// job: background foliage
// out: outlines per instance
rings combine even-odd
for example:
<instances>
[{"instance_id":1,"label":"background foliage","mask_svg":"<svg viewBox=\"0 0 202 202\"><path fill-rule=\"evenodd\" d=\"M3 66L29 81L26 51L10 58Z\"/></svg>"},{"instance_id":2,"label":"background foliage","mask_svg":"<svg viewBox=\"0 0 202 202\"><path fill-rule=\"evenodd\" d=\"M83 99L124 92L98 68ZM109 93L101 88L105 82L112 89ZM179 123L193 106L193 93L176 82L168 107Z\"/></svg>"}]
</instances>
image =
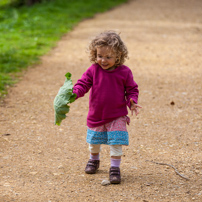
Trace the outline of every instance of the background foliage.
<instances>
[{"instance_id":1,"label":"background foliage","mask_svg":"<svg viewBox=\"0 0 202 202\"><path fill-rule=\"evenodd\" d=\"M33 4L28 4L28 1L24 0L1 0L0 3L0 94L1 96L6 93L6 87L16 82L17 75L22 69L39 61L39 57L49 51L61 37L65 33L71 30L73 26L83 19L91 17L96 13L105 11L121 3L126 2L126 0L52 0L43 0L37 1Z\"/></svg>"}]
</instances>

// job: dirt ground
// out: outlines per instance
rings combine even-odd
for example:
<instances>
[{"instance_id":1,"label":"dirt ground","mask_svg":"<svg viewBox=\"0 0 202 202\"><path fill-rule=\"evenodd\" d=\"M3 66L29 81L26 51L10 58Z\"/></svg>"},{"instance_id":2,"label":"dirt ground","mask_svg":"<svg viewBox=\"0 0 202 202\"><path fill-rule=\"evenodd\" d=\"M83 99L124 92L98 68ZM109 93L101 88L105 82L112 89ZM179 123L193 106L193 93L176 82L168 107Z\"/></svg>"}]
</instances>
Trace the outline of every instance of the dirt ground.
<instances>
[{"instance_id":1,"label":"dirt ground","mask_svg":"<svg viewBox=\"0 0 202 202\"><path fill-rule=\"evenodd\" d=\"M9 89L9 95L1 102L0 111L0 167L0 202L7 202L15 201L22 202L49 202L84 201L113 202L124 201L149 202L153 201L174 202L202 201L202 70L202 0L197 0L133 0L121 6L82 22L71 32L64 36L55 48L42 58L41 64L34 67L30 67L19 83ZM139 85L140 92L139 103L144 107L138 117L131 117L131 123L128 129L130 137L130 145L124 148L124 154L121 165L122 181L120 185L101 186L102 180L107 179L110 165L109 148L103 145L101 156L101 166L97 175L88 175L83 172L89 156L88 146L85 140L86 136L86 118L88 110L88 94L71 105L70 112L60 127L54 125L54 119L53 100L65 79L64 74L71 71L74 84L90 65L85 49L92 36L105 29L114 29L119 31L129 50L130 58L126 63L132 70L136 81ZM173 165L183 175L190 179L187 180L178 175L171 166L155 164L149 161Z\"/></svg>"}]
</instances>

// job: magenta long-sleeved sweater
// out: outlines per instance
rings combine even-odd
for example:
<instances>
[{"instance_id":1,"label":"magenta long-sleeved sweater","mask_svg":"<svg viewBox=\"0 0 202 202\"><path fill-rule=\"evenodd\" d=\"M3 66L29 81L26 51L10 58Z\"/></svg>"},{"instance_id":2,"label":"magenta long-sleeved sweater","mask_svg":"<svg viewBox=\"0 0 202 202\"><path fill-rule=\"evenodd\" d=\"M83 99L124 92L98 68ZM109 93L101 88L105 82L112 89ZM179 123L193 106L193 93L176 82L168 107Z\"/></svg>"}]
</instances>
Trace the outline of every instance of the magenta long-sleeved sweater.
<instances>
[{"instance_id":1,"label":"magenta long-sleeved sweater","mask_svg":"<svg viewBox=\"0 0 202 202\"><path fill-rule=\"evenodd\" d=\"M105 70L101 68L98 64L94 64L87 69L87 70L77 82L73 88L73 93L77 94L77 99L84 96L91 88L89 99L89 110L87 118L87 127L96 127L107 123L119 117L124 116L128 114L127 105L130 109L130 99L131 97L136 104L138 100L139 89L138 91L138 86L133 79L132 71L128 67L124 65L119 66L115 69L111 71Z\"/></svg>"}]
</instances>

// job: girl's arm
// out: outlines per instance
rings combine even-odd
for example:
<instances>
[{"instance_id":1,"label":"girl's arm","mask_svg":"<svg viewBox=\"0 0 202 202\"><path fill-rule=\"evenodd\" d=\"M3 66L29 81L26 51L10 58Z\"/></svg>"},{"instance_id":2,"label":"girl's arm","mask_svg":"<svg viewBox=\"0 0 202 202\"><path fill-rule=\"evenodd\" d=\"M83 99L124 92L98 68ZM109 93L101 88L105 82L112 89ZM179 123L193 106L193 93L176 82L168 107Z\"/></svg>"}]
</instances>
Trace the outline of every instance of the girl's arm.
<instances>
[{"instance_id":1,"label":"girl's arm","mask_svg":"<svg viewBox=\"0 0 202 202\"><path fill-rule=\"evenodd\" d=\"M134 81L132 71L130 70L127 77L125 87L125 93L127 105L131 110L131 98L132 100L134 103L135 104L139 103L138 102L138 98L139 92L137 83Z\"/></svg>"},{"instance_id":2,"label":"girl's arm","mask_svg":"<svg viewBox=\"0 0 202 202\"><path fill-rule=\"evenodd\" d=\"M73 89L73 94L74 92L77 96L76 99L77 99L84 96L90 89L93 83L93 78L92 73L90 68L82 75L81 80L80 78L74 86Z\"/></svg>"}]
</instances>

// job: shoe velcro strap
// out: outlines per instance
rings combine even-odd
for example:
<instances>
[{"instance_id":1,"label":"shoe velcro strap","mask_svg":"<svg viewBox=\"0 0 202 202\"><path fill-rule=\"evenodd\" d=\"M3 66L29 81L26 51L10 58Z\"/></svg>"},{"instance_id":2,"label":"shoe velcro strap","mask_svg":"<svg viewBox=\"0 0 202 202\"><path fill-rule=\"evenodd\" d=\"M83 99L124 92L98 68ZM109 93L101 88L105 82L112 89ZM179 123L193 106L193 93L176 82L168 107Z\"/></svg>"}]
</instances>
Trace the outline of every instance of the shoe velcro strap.
<instances>
[{"instance_id":1,"label":"shoe velcro strap","mask_svg":"<svg viewBox=\"0 0 202 202\"><path fill-rule=\"evenodd\" d=\"M120 175L120 172L118 171L112 171L111 170L110 175Z\"/></svg>"},{"instance_id":2,"label":"shoe velcro strap","mask_svg":"<svg viewBox=\"0 0 202 202\"><path fill-rule=\"evenodd\" d=\"M88 166L92 166L97 167L99 163L99 161L89 160L87 164Z\"/></svg>"},{"instance_id":3,"label":"shoe velcro strap","mask_svg":"<svg viewBox=\"0 0 202 202\"><path fill-rule=\"evenodd\" d=\"M87 165L90 166L95 166L96 167L97 166L96 163L90 162L88 162Z\"/></svg>"}]
</instances>

